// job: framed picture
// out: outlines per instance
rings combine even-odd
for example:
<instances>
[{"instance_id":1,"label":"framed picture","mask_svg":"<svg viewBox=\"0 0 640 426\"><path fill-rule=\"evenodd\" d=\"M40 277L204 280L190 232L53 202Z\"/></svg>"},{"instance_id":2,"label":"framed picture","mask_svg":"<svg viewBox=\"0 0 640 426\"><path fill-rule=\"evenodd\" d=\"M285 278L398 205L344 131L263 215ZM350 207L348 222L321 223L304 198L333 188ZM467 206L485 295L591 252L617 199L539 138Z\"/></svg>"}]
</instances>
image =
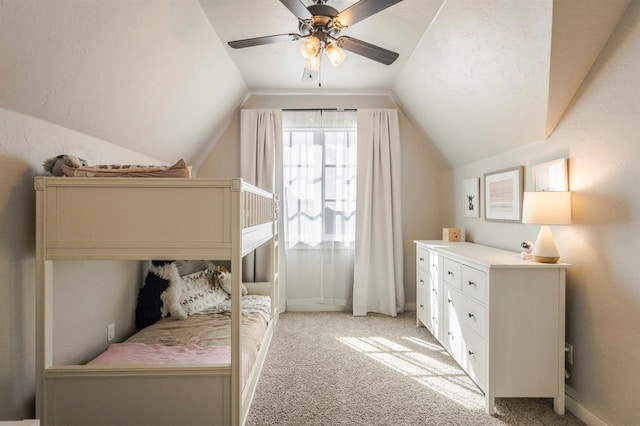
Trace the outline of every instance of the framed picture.
<instances>
[{"instance_id":1,"label":"framed picture","mask_svg":"<svg viewBox=\"0 0 640 426\"><path fill-rule=\"evenodd\" d=\"M494 221L519 222L521 219L522 195L523 187L523 167L520 166L512 168L484 174L485 190L485 220Z\"/></svg>"},{"instance_id":2,"label":"framed picture","mask_svg":"<svg viewBox=\"0 0 640 426\"><path fill-rule=\"evenodd\" d=\"M532 166L532 176L534 191L568 191L567 162L567 158L563 158L551 161Z\"/></svg>"},{"instance_id":3,"label":"framed picture","mask_svg":"<svg viewBox=\"0 0 640 426\"><path fill-rule=\"evenodd\" d=\"M464 217L476 218L480 218L480 208L479 185L479 178L472 178L463 180L463 191L464 195L463 204L464 205L463 214Z\"/></svg>"}]
</instances>

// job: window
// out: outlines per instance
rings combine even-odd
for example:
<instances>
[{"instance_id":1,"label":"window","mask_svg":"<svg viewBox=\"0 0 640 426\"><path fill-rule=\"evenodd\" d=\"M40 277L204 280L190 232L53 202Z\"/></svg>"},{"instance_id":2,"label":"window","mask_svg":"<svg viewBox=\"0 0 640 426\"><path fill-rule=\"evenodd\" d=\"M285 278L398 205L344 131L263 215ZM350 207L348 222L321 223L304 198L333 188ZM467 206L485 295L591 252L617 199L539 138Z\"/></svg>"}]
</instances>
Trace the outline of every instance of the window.
<instances>
[{"instance_id":1,"label":"window","mask_svg":"<svg viewBox=\"0 0 640 426\"><path fill-rule=\"evenodd\" d=\"M299 248L337 246L352 247L355 239L356 173L356 111L283 111L283 166L285 229L285 241L288 248Z\"/></svg>"}]
</instances>

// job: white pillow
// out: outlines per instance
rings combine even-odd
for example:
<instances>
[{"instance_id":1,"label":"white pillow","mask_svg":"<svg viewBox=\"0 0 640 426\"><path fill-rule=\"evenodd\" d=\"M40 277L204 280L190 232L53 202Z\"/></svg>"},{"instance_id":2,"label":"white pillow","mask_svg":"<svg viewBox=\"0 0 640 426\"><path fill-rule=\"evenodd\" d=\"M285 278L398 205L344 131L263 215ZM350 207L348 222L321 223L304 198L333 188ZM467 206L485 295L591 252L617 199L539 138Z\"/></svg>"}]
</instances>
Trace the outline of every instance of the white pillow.
<instances>
[{"instance_id":1,"label":"white pillow","mask_svg":"<svg viewBox=\"0 0 640 426\"><path fill-rule=\"evenodd\" d=\"M213 276L214 269L210 268L206 269L186 275L181 277L182 283L182 291L180 295L180 304L186 313L190 315L200 312L219 305L230 298L219 286L214 285Z\"/></svg>"}]
</instances>

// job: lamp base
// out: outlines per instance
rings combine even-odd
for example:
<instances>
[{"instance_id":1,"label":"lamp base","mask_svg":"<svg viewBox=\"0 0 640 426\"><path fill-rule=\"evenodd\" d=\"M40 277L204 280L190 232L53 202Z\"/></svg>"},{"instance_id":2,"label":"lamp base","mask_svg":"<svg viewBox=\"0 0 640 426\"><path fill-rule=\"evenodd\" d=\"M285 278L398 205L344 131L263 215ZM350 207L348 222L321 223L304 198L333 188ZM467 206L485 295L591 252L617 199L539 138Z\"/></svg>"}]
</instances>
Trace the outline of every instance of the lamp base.
<instances>
[{"instance_id":1,"label":"lamp base","mask_svg":"<svg viewBox=\"0 0 640 426\"><path fill-rule=\"evenodd\" d=\"M532 254L531 259L532 261L540 263L556 263L559 261L559 257L553 257L537 256L533 256Z\"/></svg>"},{"instance_id":2,"label":"lamp base","mask_svg":"<svg viewBox=\"0 0 640 426\"><path fill-rule=\"evenodd\" d=\"M531 253L531 258L534 262L545 263L557 263L559 259L559 253L551 232L549 225L541 225L539 233Z\"/></svg>"}]
</instances>

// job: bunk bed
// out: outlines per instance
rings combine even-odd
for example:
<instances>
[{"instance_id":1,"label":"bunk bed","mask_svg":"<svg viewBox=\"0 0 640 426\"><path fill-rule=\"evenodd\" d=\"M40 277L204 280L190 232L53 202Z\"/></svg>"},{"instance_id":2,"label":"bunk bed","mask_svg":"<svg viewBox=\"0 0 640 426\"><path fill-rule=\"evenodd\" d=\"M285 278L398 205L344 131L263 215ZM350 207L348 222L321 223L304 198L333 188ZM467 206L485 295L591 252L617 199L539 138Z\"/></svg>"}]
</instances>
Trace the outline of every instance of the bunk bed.
<instances>
[{"instance_id":1,"label":"bunk bed","mask_svg":"<svg viewBox=\"0 0 640 426\"><path fill-rule=\"evenodd\" d=\"M245 421L278 316L277 231L276 209L273 195L237 178L217 179L101 177L36 177L36 363L36 414L44 426L84 424L119 424L241 425ZM230 302L230 362L221 364L85 365L55 365L53 354L53 262L57 260L150 260L154 259L215 260L229 261L233 272ZM242 321L242 258L264 244L270 247L267 275L271 281L254 285L249 291L270 296L271 316L250 371L243 374Z\"/></svg>"}]
</instances>

